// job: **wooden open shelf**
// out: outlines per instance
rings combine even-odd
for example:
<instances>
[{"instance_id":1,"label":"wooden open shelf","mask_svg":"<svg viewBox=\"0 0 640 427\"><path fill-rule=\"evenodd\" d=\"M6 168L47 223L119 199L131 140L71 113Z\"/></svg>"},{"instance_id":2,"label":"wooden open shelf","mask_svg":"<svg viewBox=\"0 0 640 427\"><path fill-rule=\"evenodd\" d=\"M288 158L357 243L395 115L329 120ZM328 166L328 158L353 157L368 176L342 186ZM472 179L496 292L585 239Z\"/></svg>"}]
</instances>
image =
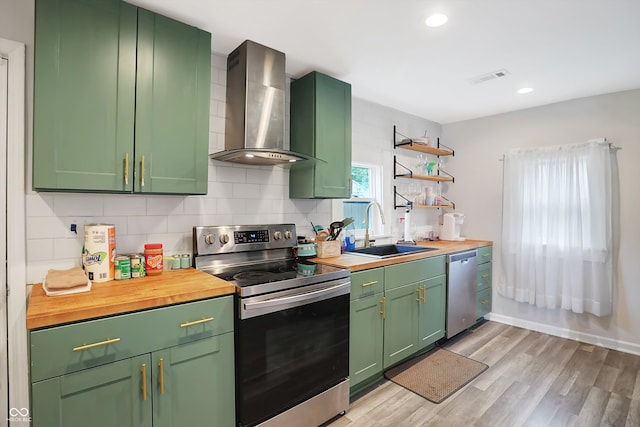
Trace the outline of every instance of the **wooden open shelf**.
<instances>
[{"instance_id":1,"label":"wooden open shelf","mask_svg":"<svg viewBox=\"0 0 640 427\"><path fill-rule=\"evenodd\" d=\"M405 140L395 143L396 148L401 148L413 151L434 155L439 156L447 156L455 154L452 150L448 150L440 148L433 147L423 144L414 142L410 140Z\"/></svg>"},{"instance_id":2,"label":"wooden open shelf","mask_svg":"<svg viewBox=\"0 0 640 427\"><path fill-rule=\"evenodd\" d=\"M413 204L412 206L413 208L430 209L453 209L456 207L452 204L448 205L427 205Z\"/></svg>"},{"instance_id":3,"label":"wooden open shelf","mask_svg":"<svg viewBox=\"0 0 640 427\"><path fill-rule=\"evenodd\" d=\"M428 181L441 182L453 182L454 178L452 177L440 175L430 176L424 175L410 174L412 175L407 174L405 175L396 175L397 178L402 178L422 180Z\"/></svg>"}]
</instances>

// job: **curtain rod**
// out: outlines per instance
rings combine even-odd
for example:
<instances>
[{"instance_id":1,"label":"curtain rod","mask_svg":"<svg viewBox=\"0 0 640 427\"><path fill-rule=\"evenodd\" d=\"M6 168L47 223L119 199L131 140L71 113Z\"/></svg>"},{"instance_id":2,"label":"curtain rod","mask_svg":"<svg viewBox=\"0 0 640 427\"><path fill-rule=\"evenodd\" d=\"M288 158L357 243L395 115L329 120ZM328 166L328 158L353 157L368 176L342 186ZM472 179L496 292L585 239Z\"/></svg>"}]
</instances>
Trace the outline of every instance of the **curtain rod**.
<instances>
[{"instance_id":1,"label":"curtain rod","mask_svg":"<svg viewBox=\"0 0 640 427\"><path fill-rule=\"evenodd\" d=\"M604 142L608 144L610 149L616 151L623 149L621 148L623 147L616 146L612 144L614 143L608 142L606 138L597 138L587 141L588 142ZM497 160L500 161L504 161L506 154L502 154L502 156Z\"/></svg>"}]
</instances>

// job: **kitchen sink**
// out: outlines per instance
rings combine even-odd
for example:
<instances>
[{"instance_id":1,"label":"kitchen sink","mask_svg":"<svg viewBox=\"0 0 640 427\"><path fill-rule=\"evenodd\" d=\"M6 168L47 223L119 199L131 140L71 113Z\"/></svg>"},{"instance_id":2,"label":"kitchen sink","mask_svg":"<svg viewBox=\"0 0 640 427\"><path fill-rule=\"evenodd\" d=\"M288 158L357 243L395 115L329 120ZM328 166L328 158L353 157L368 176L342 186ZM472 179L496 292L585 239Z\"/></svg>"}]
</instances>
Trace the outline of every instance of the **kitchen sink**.
<instances>
[{"instance_id":1,"label":"kitchen sink","mask_svg":"<svg viewBox=\"0 0 640 427\"><path fill-rule=\"evenodd\" d=\"M344 252L350 254L359 255L382 259L415 253L437 250L437 248L419 246L407 245L387 244L389 245L382 245L356 249Z\"/></svg>"}]
</instances>

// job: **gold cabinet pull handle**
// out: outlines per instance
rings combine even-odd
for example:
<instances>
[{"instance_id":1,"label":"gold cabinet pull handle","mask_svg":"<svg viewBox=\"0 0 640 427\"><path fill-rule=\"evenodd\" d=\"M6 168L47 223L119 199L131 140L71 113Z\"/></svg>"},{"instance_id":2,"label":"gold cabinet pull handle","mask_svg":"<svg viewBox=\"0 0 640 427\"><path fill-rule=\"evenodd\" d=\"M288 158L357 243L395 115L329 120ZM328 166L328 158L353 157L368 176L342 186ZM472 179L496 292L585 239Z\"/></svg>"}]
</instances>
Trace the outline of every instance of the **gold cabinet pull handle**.
<instances>
[{"instance_id":1,"label":"gold cabinet pull handle","mask_svg":"<svg viewBox=\"0 0 640 427\"><path fill-rule=\"evenodd\" d=\"M386 319L386 302L384 296L380 301L381 305L381 309L380 313L382 316L382 320Z\"/></svg>"},{"instance_id":2,"label":"gold cabinet pull handle","mask_svg":"<svg viewBox=\"0 0 640 427\"><path fill-rule=\"evenodd\" d=\"M485 257L489 257L490 255L490 253L485 253L481 256Z\"/></svg>"},{"instance_id":3,"label":"gold cabinet pull handle","mask_svg":"<svg viewBox=\"0 0 640 427\"><path fill-rule=\"evenodd\" d=\"M160 394L164 394L164 372L163 367L164 363L163 362L163 358L160 358L159 361L159 378Z\"/></svg>"},{"instance_id":4,"label":"gold cabinet pull handle","mask_svg":"<svg viewBox=\"0 0 640 427\"><path fill-rule=\"evenodd\" d=\"M423 302L422 301L422 288L420 287L419 286L416 290L416 291L418 294L418 296L416 300L419 303Z\"/></svg>"},{"instance_id":5,"label":"gold cabinet pull handle","mask_svg":"<svg viewBox=\"0 0 640 427\"><path fill-rule=\"evenodd\" d=\"M199 320L188 322L187 322L180 324L181 329L182 328L191 326L208 322L214 320L214 317L210 317L206 318L203 318Z\"/></svg>"},{"instance_id":6,"label":"gold cabinet pull handle","mask_svg":"<svg viewBox=\"0 0 640 427\"><path fill-rule=\"evenodd\" d=\"M487 273L485 273L480 276L483 278L488 278L489 276L489 274Z\"/></svg>"},{"instance_id":7,"label":"gold cabinet pull handle","mask_svg":"<svg viewBox=\"0 0 640 427\"><path fill-rule=\"evenodd\" d=\"M147 391L146 372L146 364L142 364L141 368L142 376L142 388L143 400L146 401L147 399Z\"/></svg>"},{"instance_id":8,"label":"gold cabinet pull handle","mask_svg":"<svg viewBox=\"0 0 640 427\"><path fill-rule=\"evenodd\" d=\"M86 344L76 347L73 348L73 351L80 351L84 350L114 343L118 342L122 339L118 338L111 339L107 338L109 339L103 341L90 344Z\"/></svg>"},{"instance_id":9,"label":"gold cabinet pull handle","mask_svg":"<svg viewBox=\"0 0 640 427\"><path fill-rule=\"evenodd\" d=\"M481 300L481 304L485 305L489 303L489 300L487 299L483 299L485 300Z\"/></svg>"},{"instance_id":10,"label":"gold cabinet pull handle","mask_svg":"<svg viewBox=\"0 0 640 427\"><path fill-rule=\"evenodd\" d=\"M145 157L143 154L141 157L141 187L144 187L145 185Z\"/></svg>"},{"instance_id":11,"label":"gold cabinet pull handle","mask_svg":"<svg viewBox=\"0 0 640 427\"><path fill-rule=\"evenodd\" d=\"M365 287L377 284L379 282L377 281L368 281L370 282L365 282L360 285L363 287Z\"/></svg>"},{"instance_id":12,"label":"gold cabinet pull handle","mask_svg":"<svg viewBox=\"0 0 640 427\"><path fill-rule=\"evenodd\" d=\"M125 185L128 185L129 183L129 174L128 170L129 156L128 151L125 155L125 164L124 177Z\"/></svg>"}]
</instances>

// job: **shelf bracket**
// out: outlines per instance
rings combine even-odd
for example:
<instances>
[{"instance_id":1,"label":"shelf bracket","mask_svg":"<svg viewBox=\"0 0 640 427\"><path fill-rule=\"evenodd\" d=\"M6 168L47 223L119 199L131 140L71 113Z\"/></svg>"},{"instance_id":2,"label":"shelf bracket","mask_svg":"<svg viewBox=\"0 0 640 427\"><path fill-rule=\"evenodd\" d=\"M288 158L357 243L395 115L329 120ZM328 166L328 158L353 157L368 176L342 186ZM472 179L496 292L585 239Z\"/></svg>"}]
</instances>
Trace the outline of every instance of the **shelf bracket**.
<instances>
[{"instance_id":1,"label":"shelf bracket","mask_svg":"<svg viewBox=\"0 0 640 427\"><path fill-rule=\"evenodd\" d=\"M451 156L455 156L455 150L452 148L443 144L441 144L440 139L440 137L438 137L437 140L437 147L438 149L443 148L451 151ZM440 157L439 155L438 157Z\"/></svg>"},{"instance_id":2,"label":"shelf bracket","mask_svg":"<svg viewBox=\"0 0 640 427\"><path fill-rule=\"evenodd\" d=\"M394 184L394 209L401 208L405 208L412 209L413 205L413 202L412 202L401 194L397 192L397 188ZM399 197L408 203L405 204L400 204L400 206L397 202L397 197Z\"/></svg>"},{"instance_id":3,"label":"shelf bracket","mask_svg":"<svg viewBox=\"0 0 640 427\"><path fill-rule=\"evenodd\" d=\"M452 179L451 183L455 183L455 177L451 174L442 169L438 169L438 176L440 176L440 173L444 174L446 176Z\"/></svg>"},{"instance_id":4,"label":"shelf bracket","mask_svg":"<svg viewBox=\"0 0 640 427\"><path fill-rule=\"evenodd\" d=\"M413 172L407 167L397 161L396 156L395 154L394 157L394 179L398 177L405 177L412 178L413 176ZM406 173L398 173L397 166L399 166L405 170L408 172Z\"/></svg>"},{"instance_id":5,"label":"shelf bracket","mask_svg":"<svg viewBox=\"0 0 640 427\"><path fill-rule=\"evenodd\" d=\"M455 203L445 197L441 195L440 194L440 198L447 201L451 206L451 208L455 210Z\"/></svg>"}]
</instances>

